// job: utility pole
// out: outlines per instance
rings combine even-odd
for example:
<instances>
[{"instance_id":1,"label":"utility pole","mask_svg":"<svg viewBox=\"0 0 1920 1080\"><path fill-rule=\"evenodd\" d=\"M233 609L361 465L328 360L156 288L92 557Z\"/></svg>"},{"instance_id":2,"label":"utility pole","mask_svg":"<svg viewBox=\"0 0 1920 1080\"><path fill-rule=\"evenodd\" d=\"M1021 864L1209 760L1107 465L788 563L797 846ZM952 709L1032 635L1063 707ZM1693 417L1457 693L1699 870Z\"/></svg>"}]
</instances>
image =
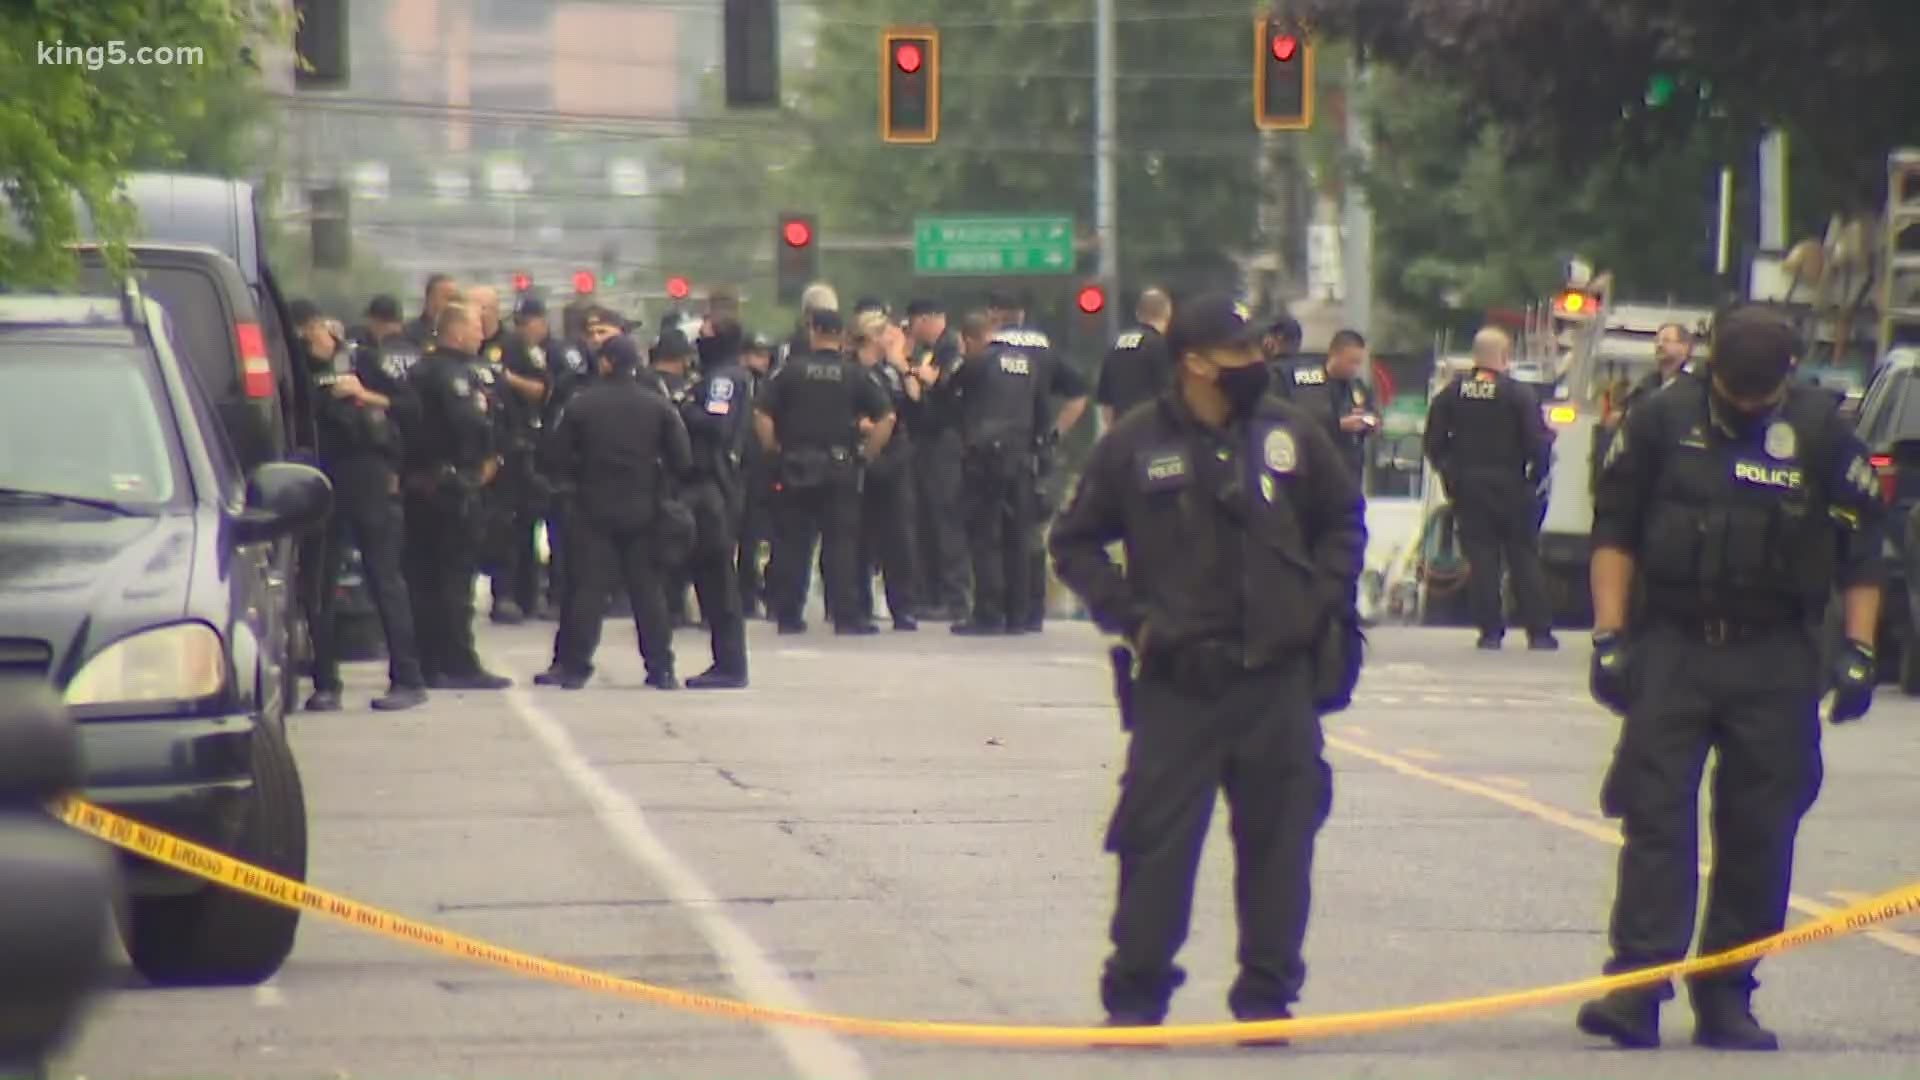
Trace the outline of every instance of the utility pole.
<instances>
[{"instance_id":1,"label":"utility pole","mask_svg":"<svg viewBox=\"0 0 1920 1080\"><path fill-rule=\"evenodd\" d=\"M1352 178L1344 185L1343 240L1346 320L1349 327L1370 338L1374 336L1371 323L1373 291L1373 217L1362 186ZM1367 116L1367 71L1356 49L1348 64L1348 88L1345 115L1347 148L1350 159L1361 170L1371 161L1371 139Z\"/></svg>"},{"instance_id":2,"label":"utility pole","mask_svg":"<svg viewBox=\"0 0 1920 1080\"><path fill-rule=\"evenodd\" d=\"M1104 312L1107 336L1110 340L1118 334L1118 260L1116 216L1117 200L1114 159L1115 155L1116 97L1115 85L1116 39L1114 0L1095 0L1096 25L1095 32L1095 226L1099 248L1098 277L1108 299Z\"/></svg>"}]
</instances>

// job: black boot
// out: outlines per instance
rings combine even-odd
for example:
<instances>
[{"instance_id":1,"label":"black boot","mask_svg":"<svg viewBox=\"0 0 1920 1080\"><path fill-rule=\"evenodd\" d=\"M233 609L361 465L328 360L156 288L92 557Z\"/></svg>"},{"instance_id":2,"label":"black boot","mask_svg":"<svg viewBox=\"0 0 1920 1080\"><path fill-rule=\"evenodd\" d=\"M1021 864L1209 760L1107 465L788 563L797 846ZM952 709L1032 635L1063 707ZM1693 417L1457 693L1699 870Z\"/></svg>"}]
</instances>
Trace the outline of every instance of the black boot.
<instances>
[{"instance_id":1,"label":"black boot","mask_svg":"<svg viewBox=\"0 0 1920 1080\"><path fill-rule=\"evenodd\" d=\"M1659 1023L1660 997L1646 991L1615 991L1600 999L1583 1004L1577 1015L1577 1027L1586 1034L1610 1039L1618 1046L1631 1049L1652 1049L1660 1046Z\"/></svg>"},{"instance_id":2,"label":"black boot","mask_svg":"<svg viewBox=\"0 0 1920 1080\"><path fill-rule=\"evenodd\" d=\"M1692 997L1696 1018L1693 1040L1696 1045L1721 1050L1771 1052L1779 1049L1779 1041L1775 1034L1758 1023L1751 1010L1750 991L1720 986L1701 986L1693 988Z\"/></svg>"}]
</instances>

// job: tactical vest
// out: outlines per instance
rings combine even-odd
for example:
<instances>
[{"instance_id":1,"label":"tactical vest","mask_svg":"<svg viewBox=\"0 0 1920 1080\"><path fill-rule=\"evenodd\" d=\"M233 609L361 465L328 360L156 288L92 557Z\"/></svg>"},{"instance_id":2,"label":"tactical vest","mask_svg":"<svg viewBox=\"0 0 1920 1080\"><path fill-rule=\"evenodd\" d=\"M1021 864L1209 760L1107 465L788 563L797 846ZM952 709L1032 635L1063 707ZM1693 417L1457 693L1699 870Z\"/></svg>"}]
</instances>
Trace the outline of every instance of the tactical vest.
<instances>
[{"instance_id":1,"label":"tactical vest","mask_svg":"<svg viewBox=\"0 0 1920 1080\"><path fill-rule=\"evenodd\" d=\"M1032 352L1022 346L1023 337L1010 337L1005 331L976 362L984 368L968 387L963 409L966 443L969 448L984 449L997 448L1025 453L1033 448L1038 395L1046 357L1044 338L1034 335L1040 346Z\"/></svg>"},{"instance_id":2,"label":"tactical vest","mask_svg":"<svg viewBox=\"0 0 1920 1080\"><path fill-rule=\"evenodd\" d=\"M1836 573L1836 532L1828 513L1833 469L1832 403L1795 389L1771 419L1740 436L1720 426L1711 415L1705 383L1673 386L1689 407L1664 408L1653 475L1654 491L1643 522L1639 558L1650 610L1677 615L1760 620L1812 617L1823 611Z\"/></svg>"}]
</instances>

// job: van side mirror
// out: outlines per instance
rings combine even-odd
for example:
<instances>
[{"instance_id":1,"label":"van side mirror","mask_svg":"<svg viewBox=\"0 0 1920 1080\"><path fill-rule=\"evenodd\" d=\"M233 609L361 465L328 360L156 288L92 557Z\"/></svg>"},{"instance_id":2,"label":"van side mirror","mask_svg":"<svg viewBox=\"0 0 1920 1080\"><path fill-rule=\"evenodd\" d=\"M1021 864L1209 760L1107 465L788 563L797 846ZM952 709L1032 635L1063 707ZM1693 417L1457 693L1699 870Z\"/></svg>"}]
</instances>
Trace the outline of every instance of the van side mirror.
<instances>
[{"instance_id":1,"label":"van side mirror","mask_svg":"<svg viewBox=\"0 0 1920 1080\"><path fill-rule=\"evenodd\" d=\"M16 677L0 680L0 880L7 883L0 895L0 1005L0 1074L24 1068L29 1076L68 1039L88 997L103 981L112 926L111 901L117 889L115 860L104 846L47 820L45 803L80 786L83 780L78 735L51 686L43 680Z\"/></svg>"},{"instance_id":2,"label":"van side mirror","mask_svg":"<svg viewBox=\"0 0 1920 1080\"><path fill-rule=\"evenodd\" d=\"M258 467L249 477L246 494L246 509L234 520L239 542L245 544L276 540L284 536L308 530L322 523L332 510L332 492L330 482L324 473L310 466L285 462L271 462Z\"/></svg>"}]
</instances>

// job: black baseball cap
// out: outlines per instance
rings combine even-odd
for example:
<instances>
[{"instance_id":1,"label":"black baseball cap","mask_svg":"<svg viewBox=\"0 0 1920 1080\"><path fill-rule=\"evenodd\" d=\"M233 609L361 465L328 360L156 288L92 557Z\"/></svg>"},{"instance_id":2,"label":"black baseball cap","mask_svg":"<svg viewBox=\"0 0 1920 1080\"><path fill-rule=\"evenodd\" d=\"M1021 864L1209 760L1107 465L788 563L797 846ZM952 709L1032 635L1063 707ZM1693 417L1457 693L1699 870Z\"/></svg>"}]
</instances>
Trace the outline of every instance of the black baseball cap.
<instances>
[{"instance_id":1,"label":"black baseball cap","mask_svg":"<svg viewBox=\"0 0 1920 1080\"><path fill-rule=\"evenodd\" d=\"M905 313L910 318L926 315L945 314L945 306L936 300L921 298L910 300Z\"/></svg>"},{"instance_id":2,"label":"black baseball cap","mask_svg":"<svg viewBox=\"0 0 1920 1080\"><path fill-rule=\"evenodd\" d=\"M765 334L755 333L746 338L743 347L743 351L759 353L771 353L774 347L772 342Z\"/></svg>"},{"instance_id":3,"label":"black baseball cap","mask_svg":"<svg viewBox=\"0 0 1920 1080\"><path fill-rule=\"evenodd\" d=\"M1794 332L1786 321L1773 313L1758 308L1741 308L1716 321L1710 369L1728 393L1736 397L1762 397L1775 391L1791 374L1796 343Z\"/></svg>"},{"instance_id":4,"label":"black baseball cap","mask_svg":"<svg viewBox=\"0 0 1920 1080\"><path fill-rule=\"evenodd\" d=\"M324 317L320 309L311 301L304 299L296 299L289 304L289 317L292 327L299 328Z\"/></svg>"},{"instance_id":5,"label":"black baseball cap","mask_svg":"<svg viewBox=\"0 0 1920 1080\"><path fill-rule=\"evenodd\" d=\"M390 322L400 322L403 318L401 305L395 297L383 294L375 296L371 299L364 313L366 318Z\"/></svg>"},{"instance_id":6,"label":"black baseball cap","mask_svg":"<svg viewBox=\"0 0 1920 1080\"><path fill-rule=\"evenodd\" d=\"M534 296L522 297L516 306L514 314L517 319L545 318L548 314L547 308L543 300Z\"/></svg>"},{"instance_id":7,"label":"black baseball cap","mask_svg":"<svg viewBox=\"0 0 1920 1080\"><path fill-rule=\"evenodd\" d=\"M838 312L825 310L816 310L809 313L808 325L812 331L823 334L838 335L844 333L845 327L844 322Z\"/></svg>"},{"instance_id":8,"label":"black baseball cap","mask_svg":"<svg viewBox=\"0 0 1920 1080\"><path fill-rule=\"evenodd\" d=\"M668 329L663 331L651 349L650 359L654 361L688 358L695 355L696 351L693 345L679 329Z\"/></svg>"},{"instance_id":9,"label":"black baseball cap","mask_svg":"<svg viewBox=\"0 0 1920 1080\"><path fill-rule=\"evenodd\" d=\"M622 334L611 338L601 346L599 357L606 360L615 371L632 371L639 367L641 360L638 346L629 336Z\"/></svg>"},{"instance_id":10,"label":"black baseball cap","mask_svg":"<svg viewBox=\"0 0 1920 1080\"><path fill-rule=\"evenodd\" d=\"M1219 347L1249 346L1257 344L1265 330L1253 323L1248 305L1223 292L1203 295L1177 308L1167 334L1170 354L1176 359L1190 351Z\"/></svg>"}]
</instances>

